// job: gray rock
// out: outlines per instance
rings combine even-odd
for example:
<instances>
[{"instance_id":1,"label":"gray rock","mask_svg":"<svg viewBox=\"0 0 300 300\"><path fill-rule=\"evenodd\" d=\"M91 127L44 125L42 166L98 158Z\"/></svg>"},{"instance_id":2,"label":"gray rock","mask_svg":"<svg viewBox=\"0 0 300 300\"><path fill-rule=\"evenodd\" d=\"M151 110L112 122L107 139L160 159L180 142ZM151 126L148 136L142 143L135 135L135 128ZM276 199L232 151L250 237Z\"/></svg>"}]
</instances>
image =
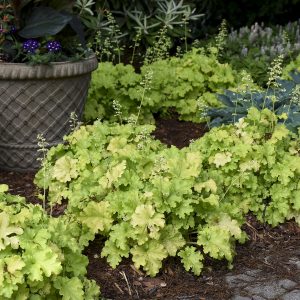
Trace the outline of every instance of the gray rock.
<instances>
[{"instance_id":1,"label":"gray rock","mask_svg":"<svg viewBox=\"0 0 300 300\"><path fill-rule=\"evenodd\" d=\"M245 287L244 290L248 292L250 297L255 295L260 296L266 299L275 299L282 295L286 292L285 289L278 285L278 282L267 282L263 283L259 283Z\"/></svg>"},{"instance_id":2,"label":"gray rock","mask_svg":"<svg viewBox=\"0 0 300 300\"><path fill-rule=\"evenodd\" d=\"M296 290L292 291L286 294L282 297L282 300L299 300L300 298L300 290Z\"/></svg>"},{"instance_id":3,"label":"gray rock","mask_svg":"<svg viewBox=\"0 0 300 300\"><path fill-rule=\"evenodd\" d=\"M297 268L298 269L300 270L300 259L296 258L298 257L292 257L294 258L290 258L288 262L290 265L295 265Z\"/></svg>"},{"instance_id":4,"label":"gray rock","mask_svg":"<svg viewBox=\"0 0 300 300\"><path fill-rule=\"evenodd\" d=\"M278 284L279 286L284 288L285 289L289 290L293 288L297 285L297 283L291 280L287 279L283 279L279 281Z\"/></svg>"},{"instance_id":5,"label":"gray rock","mask_svg":"<svg viewBox=\"0 0 300 300\"><path fill-rule=\"evenodd\" d=\"M232 298L230 299L233 300L252 300L253 298L246 297L237 295Z\"/></svg>"},{"instance_id":6,"label":"gray rock","mask_svg":"<svg viewBox=\"0 0 300 300\"><path fill-rule=\"evenodd\" d=\"M226 283L231 287L242 287L249 284L251 282L255 280L256 279L252 277L254 276L250 276L245 274L240 274L236 275L230 275L225 277Z\"/></svg>"},{"instance_id":7,"label":"gray rock","mask_svg":"<svg viewBox=\"0 0 300 300\"><path fill-rule=\"evenodd\" d=\"M260 296L256 295L252 297L251 300L266 300L266 299Z\"/></svg>"},{"instance_id":8,"label":"gray rock","mask_svg":"<svg viewBox=\"0 0 300 300\"><path fill-rule=\"evenodd\" d=\"M245 274L253 277L257 277L259 274L260 272L261 274L261 270L257 269L250 269L246 271L245 270Z\"/></svg>"}]
</instances>

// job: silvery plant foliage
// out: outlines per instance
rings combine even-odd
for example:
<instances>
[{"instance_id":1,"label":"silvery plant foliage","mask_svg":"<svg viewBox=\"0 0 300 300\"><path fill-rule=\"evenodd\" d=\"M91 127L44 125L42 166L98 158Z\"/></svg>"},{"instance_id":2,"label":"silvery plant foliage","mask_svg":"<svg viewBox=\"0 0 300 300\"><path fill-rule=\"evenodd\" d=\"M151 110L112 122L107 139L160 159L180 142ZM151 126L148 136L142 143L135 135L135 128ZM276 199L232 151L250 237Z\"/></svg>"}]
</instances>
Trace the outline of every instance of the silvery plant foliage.
<instances>
[{"instance_id":1,"label":"silvery plant foliage","mask_svg":"<svg viewBox=\"0 0 300 300\"><path fill-rule=\"evenodd\" d=\"M240 49L240 53L243 57L249 55L250 48L256 48L260 50L257 53L257 57L262 56L268 56L272 58L282 54L285 56L287 56L297 52L300 50L300 20L294 22L290 22L284 26L280 25L277 25L272 28L264 25L263 23L260 24L256 23L250 27L246 26L236 30L232 29L228 36L228 41L232 44L238 45Z\"/></svg>"}]
</instances>

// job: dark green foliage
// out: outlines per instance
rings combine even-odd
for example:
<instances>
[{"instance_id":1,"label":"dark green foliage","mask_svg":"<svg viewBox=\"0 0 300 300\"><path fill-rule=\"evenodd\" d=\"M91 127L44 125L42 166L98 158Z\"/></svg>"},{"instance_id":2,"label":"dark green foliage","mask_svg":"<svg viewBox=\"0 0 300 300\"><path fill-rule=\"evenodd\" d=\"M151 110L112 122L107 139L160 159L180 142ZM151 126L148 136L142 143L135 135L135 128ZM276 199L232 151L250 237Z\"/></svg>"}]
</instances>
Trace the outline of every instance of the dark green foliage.
<instances>
[{"instance_id":1,"label":"dark green foliage","mask_svg":"<svg viewBox=\"0 0 300 300\"><path fill-rule=\"evenodd\" d=\"M297 131L297 129L300 125L300 108L299 104L300 94L299 89L300 77L300 73L291 73L292 80L277 80L278 86L262 91L253 91L249 90L239 93L226 90L224 95L219 94L218 99L222 102L224 106L220 108L208 108L205 113L210 119L210 126L213 127L237 122L241 118L246 117L250 108L254 107L260 110L266 108L272 111L277 115L283 118L278 122L284 122L287 128L293 131Z\"/></svg>"},{"instance_id":2,"label":"dark green foliage","mask_svg":"<svg viewBox=\"0 0 300 300\"><path fill-rule=\"evenodd\" d=\"M219 24L221 23L222 19L226 19L231 27L236 28L247 25L249 26L255 22L264 22L267 24L282 24L299 19L300 0L268 0L264 1L246 0L229 0L225 1L221 0L206 0L202 1L196 0L191 0L188 2L195 6L195 7L199 13L205 13L204 20L200 20L202 26L197 28L196 25L193 29L195 35L203 37L207 35L207 33L216 33Z\"/></svg>"}]
</instances>

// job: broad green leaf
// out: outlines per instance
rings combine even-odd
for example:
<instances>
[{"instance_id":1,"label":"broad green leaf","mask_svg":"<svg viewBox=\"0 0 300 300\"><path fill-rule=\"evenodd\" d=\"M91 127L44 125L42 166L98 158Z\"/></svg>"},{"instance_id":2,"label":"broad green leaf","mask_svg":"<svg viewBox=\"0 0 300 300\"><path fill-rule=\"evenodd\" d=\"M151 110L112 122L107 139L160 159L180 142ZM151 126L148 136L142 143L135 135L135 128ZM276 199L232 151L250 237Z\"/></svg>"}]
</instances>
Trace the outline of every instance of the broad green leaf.
<instances>
[{"instance_id":1,"label":"broad green leaf","mask_svg":"<svg viewBox=\"0 0 300 300\"><path fill-rule=\"evenodd\" d=\"M192 246L188 246L179 252L178 256L181 257L181 261L183 264L186 271L187 271L191 270L194 274L199 276L203 267L203 260L204 258L200 251L196 249L196 248Z\"/></svg>"},{"instance_id":2,"label":"broad green leaf","mask_svg":"<svg viewBox=\"0 0 300 300\"><path fill-rule=\"evenodd\" d=\"M53 172L52 176L59 181L65 183L70 181L78 176L77 165L77 159L70 158L69 156L65 155L57 160L53 168Z\"/></svg>"},{"instance_id":3,"label":"broad green leaf","mask_svg":"<svg viewBox=\"0 0 300 300\"><path fill-rule=\"evenodd\" d=\"M18 235L20 235L23 233L23 229L19 227L15 226L10 226L9 223L9 215L4 212L1 212L0 215L0 251L4 249L9 245L14 249L17 249L19 245L19 240Z\"/></svg>"},{"instance_id":4,"label":"broad green leaf","mask_svg":"<svg viewBox=\"0 0 300 300\"><path fill-rule=\"evenodd\" d=\"M215 164L217 168L221 167L225 165L229 162L231 161L232 155L230 152L227 152L223 153L218 153L213 157L210 159L210 163L214 163Z\"/></svg>"},{"instance_id":5,"label":"broad green leaf","mask_svg":"<svg viewBox=\"0 0 300 300\"><path fill-rule=\"evenodd\" d=\"M58 276L54 282L54 286L59 290L59 294L61 295L63 300L84 300L83 284L82 283L80 279L76 277L71 278L63 277L59 277Z\"/></svg>"},{"instance_id":6,"label":"broad green leaf","mask_svg":"<svg viewBox=\"0 0 300 300\"><path fill-rule=\"evenodd\" d=\"M202 189L205 189L206 192L212 191L210 192L215 193L217 192L217 186L216 182L212 179L209 179L208 181L195 184L194 187L195 191L196 191L200 193L202 192Z\"/></svg>"},{"instance_id":7,"label":"broad green leaf","mask_svg":"<svg viewBox=\"0 0 300 300\"><path fill-rule=\"evenodd\" d=\"M231 217L227 214L222 214L218 222L218 226L219 226L223 229L230 232L231 235L238 239L241 237L242 231L240 227L240 225L236 220L229 218Z\"/></svg>"},{"instance_id":8,"label":"broad green leaf","mask_svg":"<svg viewBox=\"0 0 300 300\"><path fill-rule=\"evenodd\" d=\"M99 203L92 201L93 202L89 202L87 206L83 209L82 213L80 213L79 220L84 224L94 233L102 232L106 231L110 229L113 222L112 215L112 213L110 209L110 205L108 202L104 201L99 202Z\"/></svg>"},{"instance_id":9,"label":"broad green leaf","mask_svg":"<svg viewBox=\"0 0 300 300\"><path fill-rule=\"evenodd\" d=\"M146 205L142 204L136 208L135 212L132 216L131 221L132 226L135 227L147 228L149 232L149 236L153 238L157 238L159 237L158 232L165 224L164 215L160 213L156 213L155 210L152 205Z\"/></svg>"},{"instance_id":10,"label":"broad green leaf","mask_svg":"<svg viewBox=\"0 0 300 300\"><path fill-rule=\"evenodd\" d=\"M99 184L104 188L111 188L114 182L116 182L123 174L126 168L126 162L124 159L122 162L113 167L109 170L107 172L104 177L103 177L99 180Z\"/></svg>"},{"instance_id":11,"label":"broad green leaf","mask_svg":"<svg viewBox=\"0 0 300 300\"><path fill-rule=\"evenodd\" d=\"M122 261L122 257L128 257L129 255L129 248L124 250L117 247L113 241L109 239L105 242L105 245L102 250L101 255L101 257L106 257L107 259L107 261L111 267L116 268L117 265Z\"/></svg>"},{"instance_id":12,"label":"broad green leaf","mask_svg":"<svg viewBox=\"0 0 300 300\"><path fill-rule=\"evenodd\" d=\"M50 248L43 248L36 246L29 249L24 253L23 257L25 264L24 271L27 275L30 280L35 281L42 281L44 276L49 277L52 275L58 275L62 271L62 267L57 254L53 252Z\"/></svg>"},{"instance_id":13,"label":"broad green leaf","mask_svg":"<svg viewBox=\"0 0 300 300\"><path fill-rule=\"evenodd\" d=\"M50 7L46 7L40 6L42 7L36 7L34 8L25 25L18 33L22 37L27 39L34 38L49 36L53 36L60 32L67 24L71 21L72 17L71 15L63 14L57 11Z\"/></svg>"},{"instance_id":14,"label":"broad green leaf","mask_svg":"<svg viewBox=\"0 0 300 300\"><path fill-rule=\"evenodd\" d=\"M219 259L226 258L230 262L232 261L234 252L233 249L231 237L229 230L223 229L217 225L206 225L206 226L198 230L198 237L197 244L203 247L203 252L210 255L212 258Z\"/></svg>"},{"instance_id":15,"label":"broad green leaf","mask_svg":"<svg viewBox=\"0 0 300 300\"><path fill-rule=\"evenodd\" d=\"M4 184L0 184L0 193L4 193L8 191L9 189L8 185Z\"/></svg>"},{"instance_id":16,"label":"broad green leaf","mask_svg":"<svg viewBox=\"0 0 300 300\"><path fill-rule=\"evenodd\" d=\"M130 227L130 223L126 222L122 222L113 226L110 232L110 240L119 248L124 251L128 251L129 250L128 241L132 236L133 238L134 233L131 226Z\"/></svg>"},{"instance_id":17,"label":"broad green leaf","mask_svg":"<svg viewBox=\"0 0 300 300\"><path fill-rule=\"evenodd\" d=\"M13 274L17 271L22 270L22 269L25 265L24 261L22 260L20 256L15 255L10 257L5 258L5 262L7 267L7 271L12 274Z\"/></svg>"},{"instance_id":18,"label":"broad green leaf","mask_svg":"<svg viewBox=\"0 0 300 300\"><path fill-rule=\"evenodd\" d=\"M162 265L162 260L167 257L168 254L166 250L163 246L162 244L155 240L150 240L145 244L141 246L135 246L131 249L132 259L136 268L139 269L143 265L143 269L147 272L147 274L153 277L158 273Z\"/></svg>"},{"instance_id":19,"label":"broad green leaf","mask_svg":"<svg viewBox=\"0 0 300 300\"><path fill-rule=\"evenodd\" d=\"M197 177L199 174L201 170L201 167L202 159L200 154L195 152L187 152L186 155L185 164L185 168L183 168L181 176L182 178Z\"/></svg>"},{"instance_id":20,"label":"broad green leaf","mask_svg":"<svg viewBox=\"0 0 300 300\"><path fill-rule=\"evenodd\" d=\"M186 242L182 235L178 230L178 229L171 225L167 225L162 229L159 241L160 241L170 256L175 256L178 250L185 245Z\"/></svg>"}]
</instances>

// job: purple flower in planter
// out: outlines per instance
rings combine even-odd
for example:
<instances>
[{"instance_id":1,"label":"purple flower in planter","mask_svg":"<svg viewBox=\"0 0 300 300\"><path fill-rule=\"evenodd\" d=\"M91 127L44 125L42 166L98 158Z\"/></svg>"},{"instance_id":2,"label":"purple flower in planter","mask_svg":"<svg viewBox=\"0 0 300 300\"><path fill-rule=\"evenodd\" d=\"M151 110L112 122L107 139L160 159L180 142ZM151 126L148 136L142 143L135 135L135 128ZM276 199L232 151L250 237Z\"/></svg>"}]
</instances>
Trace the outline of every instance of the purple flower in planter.
<instances>
[{"instance_id":1,"label":"purple flower in planter","mask_svg":"<svg viewBox=\"0 0 300 300\"><path fill-rule=\"evenodd\" d=\"M49 52L59 52L62 48L62 47L59 41L56 41L55 40L47 42L46 47L47 48Z\"/></svg>"},{"instance_id":2,"label":"purple flower in planter","mask_svg":"<svg viewBox=\"0 0 300 300\"><path fill-rule=\"evenodd\" d=\"M26 40L23 44L23 49L25 52L33 54L38 49L40 45L38 41L34 39L28 39L30 40Z\"/></svg>"}]
</instances>

